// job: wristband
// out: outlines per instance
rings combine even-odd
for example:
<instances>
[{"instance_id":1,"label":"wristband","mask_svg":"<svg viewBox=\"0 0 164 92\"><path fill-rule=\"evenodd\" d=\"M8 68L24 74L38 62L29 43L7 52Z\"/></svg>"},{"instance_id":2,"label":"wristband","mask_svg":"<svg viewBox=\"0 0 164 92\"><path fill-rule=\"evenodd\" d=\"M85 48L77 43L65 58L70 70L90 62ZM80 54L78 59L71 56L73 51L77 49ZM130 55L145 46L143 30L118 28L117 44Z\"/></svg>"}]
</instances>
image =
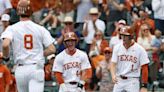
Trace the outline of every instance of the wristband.
<instances>
[{"instance_id":1,"label":"wristband","mask_svg":"<svg viewBox=\"0 0 164 92\"><path fill-rule=\"evenodd\" d=\"M78 83L77 87L78 87L82 89L84 85L80 83Z\"/></svg>"},{"instance_id":2,"label":"wristband","mask_svg":"<svg viewBox=\"0 0 164 92\"><path fill-rule=\"evenodd\" d=\"M83 80L79 81L79 82L77 86L78 87L82 89L84 87L85 81L81 81Z\"/></svg>"},{"instance_id":3,"label":"wristband","mask_svg":"<svg viewBox=\"0 0 164 92\"><path fill-rule=\"evenodd\" d=\"M143 83L142 82L141 87L147 88L147 83Z\"/></svg>"}]
</instances>

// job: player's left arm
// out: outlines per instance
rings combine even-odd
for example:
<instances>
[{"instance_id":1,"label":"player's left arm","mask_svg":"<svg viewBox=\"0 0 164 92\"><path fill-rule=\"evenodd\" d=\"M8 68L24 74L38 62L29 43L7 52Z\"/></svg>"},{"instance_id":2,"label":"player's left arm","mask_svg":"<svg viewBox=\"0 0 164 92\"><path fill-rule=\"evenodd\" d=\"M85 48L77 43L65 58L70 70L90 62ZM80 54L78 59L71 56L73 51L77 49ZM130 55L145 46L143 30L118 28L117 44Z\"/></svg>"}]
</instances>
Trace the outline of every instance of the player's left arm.
<instances>
[{"instance_id":1,"label":"player's left arm","mask_svg":"<svg viewBox=\"0 0 164 92\"><path fill-rule=\"evenodd\" d=\"M44 51L44 56L47 56L56 52L56 49L54 45L52 44L48 46Z\"/></svg>"},{"instance_id":2,"label":"player's left arm","mask_svg":"<svg viewBox=\"0 0 164 92\"><path fill-rule=\"evenodd\" d=\"M9 59L9 53L11 40L7 38L4 38L2 45L3 53L3 58L5 61L9 61L6 59Z\"/></svg>"},{"instance_id":3,"label":"player's left arm","mask_svg":"<svg viewBox=\"0 0 164 92\"><path fill-rule=\"evenodd\" d=\"M50 34L50 32L43 27L41 28L42 32L41 30L43 37L43 42L44 48L45 46L44 53L43 52L44 56L49 56L47 55L54 54L56 51L56 49L54 45L55 40Z\"/></svg>"},{"instance_id":4,"label":"player's left arm","mask_svg":"<svg viewBox=\"0 0 164 92\"><path fill-rule=\"evenodd\" d=\"M82 55L83 57L82 58L81 71L80 82L79 80L78 87L82 89L83 89L84 86L87 81L90 80L91 76L92 78L92 70L91 65L88 58L87 54L85 53L86 54Z\"/></svg>"},{"instance_id":5,"label":"player's left arm","mask_svg":"<svg viewBox=\"0 0 164 92\"><path fill-rule=\"evenodd\" d=\"M142 48L141 51L141 55L139 55L143 57L140 57L141 71L142 74L141 75L142 79L141 77L142 80L141 81L141 88L140 92L147 92L147 88L148 78L148 63L150 62L147 54L144 48Z\"/></svg>"},{"instance_id":6,"label":"player's left arm","mask_svg":"<svg viewBox=\"0 0 164 92\"><path fill-rule=\"evenodd\" d=\"M87 68L89 69L82 70L80 80L77 86L79 91L82 92L80 91L84 88L86 87L84 87L86 83L89 83L87 82L91 79L92 75L92 69L91 68Z\"/></svg>"},{"instance_id":7,"label":"player's left arm","mask_svg":"<svg viewBox=\"0 0 164 92\"><path fill-rule=\"evenodd\" d=\"M148 78L148 64L144 64L146 65L142 65L142 79L141 77L142 81L141 80L142 84L141 82L141 88L140 92L147 92L147 88Z\"/></svg>"}]
</instances>

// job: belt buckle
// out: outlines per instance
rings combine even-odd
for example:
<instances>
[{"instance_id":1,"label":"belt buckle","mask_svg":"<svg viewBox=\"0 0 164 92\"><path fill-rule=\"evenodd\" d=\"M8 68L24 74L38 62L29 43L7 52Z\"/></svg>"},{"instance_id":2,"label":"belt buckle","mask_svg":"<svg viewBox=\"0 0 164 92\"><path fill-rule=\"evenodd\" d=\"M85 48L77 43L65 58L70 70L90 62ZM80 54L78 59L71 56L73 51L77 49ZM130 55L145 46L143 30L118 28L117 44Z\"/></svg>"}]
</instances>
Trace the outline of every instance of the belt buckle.
<instances>
[{"instance_id":1,"label":"belt buckle","mask_svg":"<svg viewBox=\"0 0 164 92\"><path fill-rule=\"evenodd\" d=\"M124 79L124 80L128 79L128 77L121 75L120 74L120 78Z\"/></svg>"}]
</instances>

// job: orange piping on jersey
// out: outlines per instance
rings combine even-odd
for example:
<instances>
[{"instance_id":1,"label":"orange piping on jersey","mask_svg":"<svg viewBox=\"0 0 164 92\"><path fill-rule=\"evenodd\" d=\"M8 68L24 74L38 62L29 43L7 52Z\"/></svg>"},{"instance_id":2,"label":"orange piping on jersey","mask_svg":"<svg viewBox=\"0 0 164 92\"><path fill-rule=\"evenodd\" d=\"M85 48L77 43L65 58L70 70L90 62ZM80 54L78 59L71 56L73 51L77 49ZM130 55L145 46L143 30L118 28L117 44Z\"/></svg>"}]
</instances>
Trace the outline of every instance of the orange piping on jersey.
<instances>
[{"instance_id":1,"label":"orange piping on jersey","mask_svg":"<svg viewBox=\"0 0 164 92\"><path fill-rule=\"evenodd\" d=\"M146 65L142 65L142 83L147 83L148 81L148 64L144 64Z\"/></svg>"},{"instance_id":2,"label":"orange piping on jersey","mask_svg":"<svg viewBox=\"0 0 164 92\"><path fill-rule=\"evenodd\" d=\"M64 83L64 79L62 77L62 73L60 72L55 72L54 74L56 78L58 83L60 84Z\"/></svg>"}]
</instances>

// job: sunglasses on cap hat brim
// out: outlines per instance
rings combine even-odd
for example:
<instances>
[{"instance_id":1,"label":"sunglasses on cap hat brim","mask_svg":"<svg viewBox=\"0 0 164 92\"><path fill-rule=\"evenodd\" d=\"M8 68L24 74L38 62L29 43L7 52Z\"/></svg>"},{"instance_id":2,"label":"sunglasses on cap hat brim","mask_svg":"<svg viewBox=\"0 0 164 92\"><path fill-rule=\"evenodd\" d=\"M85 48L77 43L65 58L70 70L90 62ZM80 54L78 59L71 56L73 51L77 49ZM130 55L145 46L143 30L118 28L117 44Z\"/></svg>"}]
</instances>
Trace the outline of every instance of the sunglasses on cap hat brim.
<instances>
[{"instance_id":1,"label":"sunglasses on cap hat brim","mask_svg":"<svg viewBox=\"0 0 164 92\"><path fill-rule=\"evenodd\" d=\"M104 54L111 54L113 52L109 51L105 51Z\"/></svg>"}]
</instances>

